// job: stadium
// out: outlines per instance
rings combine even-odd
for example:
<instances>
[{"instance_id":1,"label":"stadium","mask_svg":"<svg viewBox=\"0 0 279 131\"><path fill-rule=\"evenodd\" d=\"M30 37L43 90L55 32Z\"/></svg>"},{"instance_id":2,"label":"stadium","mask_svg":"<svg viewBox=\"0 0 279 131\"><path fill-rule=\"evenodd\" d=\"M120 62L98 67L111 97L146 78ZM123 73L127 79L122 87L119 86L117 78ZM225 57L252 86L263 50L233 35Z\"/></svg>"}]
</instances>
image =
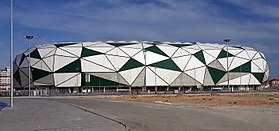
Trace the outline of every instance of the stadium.
<instances>
[{"instance_id":1,"label":"stadium","mask_svg":"<svg viewBox=\"0 0 279 131\"><path fill-rule=\"evenodd\" d=\"M108 41L104 42L99 41L95 42L60 43L48 44L44 44L33 47L21 54L17 55L14 61L14 86L18 89L28 89L28 78L29 64L31 71L31 89L44 89L67 93L80 92L91 92L122 91L126 90L133 91L165 91L176 90L183 91L191 89L204 90L210 90L215 88L226 89L229 81L229 85L235 89L250 88L256 88L260 86L268 80L269 72L269 68L264 54L250 47L204 43L176 42L120 41Z\"/></svg>"}]
</instances>

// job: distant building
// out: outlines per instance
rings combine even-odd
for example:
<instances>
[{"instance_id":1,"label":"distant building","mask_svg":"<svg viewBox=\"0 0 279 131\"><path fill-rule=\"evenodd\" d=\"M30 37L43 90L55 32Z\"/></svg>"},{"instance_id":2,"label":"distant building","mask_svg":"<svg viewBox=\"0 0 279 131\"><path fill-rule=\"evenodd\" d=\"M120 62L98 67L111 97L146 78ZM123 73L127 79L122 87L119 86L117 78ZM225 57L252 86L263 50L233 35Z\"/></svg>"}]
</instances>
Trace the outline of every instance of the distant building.
<instances>
[{"instance_id":1,"label":"distant building","mask_svg":"<svg viewBox=\"0 0 279 131\"><path fill-rule=\"evenodd\" d=\"M6 67L5 69L1 69L0 72L0 90L9 90L10 86L10 67Z\"/></svg>"},{"instance_id":2,"label":"distant building","mask_svg":"<svg viewBox=\"0 0 279 131\"><path fill-rule=\"evenodd\" d=\"M279 87L279 79L271 79L269 82L270 87Z\"/></svg>"}]
</instances>

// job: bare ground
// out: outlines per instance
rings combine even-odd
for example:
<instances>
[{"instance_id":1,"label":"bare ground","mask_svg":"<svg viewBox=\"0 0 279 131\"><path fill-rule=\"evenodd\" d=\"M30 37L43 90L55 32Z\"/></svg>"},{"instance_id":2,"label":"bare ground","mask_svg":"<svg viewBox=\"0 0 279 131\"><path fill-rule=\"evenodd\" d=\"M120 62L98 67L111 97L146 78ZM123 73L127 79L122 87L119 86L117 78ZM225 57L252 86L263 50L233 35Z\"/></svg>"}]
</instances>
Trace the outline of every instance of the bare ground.
<instances>
[{"instance_id":1,"label":"bare ground","mask_svg":"<svg viewBox=\"0 0 279 131\"><path fill-rule=\"evenodd\" d=\"M270 92L268 93L265 92L261 93L218 93L196 94L176 94L144 95L119 95L101 96L97 97L100 98L107 98L111 99L128 100L134 101L149 102L162 102L176 104L180 104L208 106L228 106L232 105L237 106L237 105L246 106L263 106L261 105L270 106L275 106L279 105L279 93L277 92Z\"/></svg>"}]
</instances>

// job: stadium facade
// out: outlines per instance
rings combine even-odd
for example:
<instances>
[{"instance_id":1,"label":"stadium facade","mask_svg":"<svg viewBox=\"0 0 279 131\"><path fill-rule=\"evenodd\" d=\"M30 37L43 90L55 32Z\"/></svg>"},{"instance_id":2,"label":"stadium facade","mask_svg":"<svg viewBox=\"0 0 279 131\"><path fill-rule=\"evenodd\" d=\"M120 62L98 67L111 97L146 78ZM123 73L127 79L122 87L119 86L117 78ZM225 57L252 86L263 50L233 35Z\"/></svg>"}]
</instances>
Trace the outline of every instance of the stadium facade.
<instances>
[{"instance_id":1,"label":"stadium facade","mask_svg":"<svg viewBox=\"0 0 279 131\"><path fill-rule=\"evenodd\" d=\"M14 61L14 82L16 87L20 89L28 88L28 67L30 61L31 69L31 88L38 88L79 89L98 89L102 88L117 89L125 88L132 89L142 89L143 91L147 89L156 90L158 88L163 89L187 87L226 87L229 75L229 82L231 86L259 86L268 79L269 73L269 68L264 54L250 47L236 46L232 45L228 47L225 45L219 44L179 42L156 42L120 41L116 42L112 41L102 42L62 43L46 44L35 46L21 54L17 55ZM30 59L27 57L30 52Z\"/></svg>"}]
</instances>

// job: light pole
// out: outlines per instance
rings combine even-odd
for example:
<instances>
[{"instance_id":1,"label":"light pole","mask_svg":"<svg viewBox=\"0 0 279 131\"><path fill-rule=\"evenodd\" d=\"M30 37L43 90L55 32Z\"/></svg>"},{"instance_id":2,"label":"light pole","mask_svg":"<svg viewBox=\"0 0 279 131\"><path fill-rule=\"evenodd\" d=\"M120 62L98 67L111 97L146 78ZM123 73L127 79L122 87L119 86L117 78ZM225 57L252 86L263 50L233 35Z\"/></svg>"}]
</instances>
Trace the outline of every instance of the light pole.
<instances>
[{"instance_id":1,"label":"light pole","mask_svg":"<svg viewBox=\"0 0 279 131\"><path fill-rule=\"evenodd\" d=\"M228 44L230 40L231 39L226 39L224 40L226 43L227 57L227 82L228 90L230 88L229 81L229 55ZM231 89L231 92L233 92L233 86Z\"/></svg>"},{"instance_id":2,"label":"light pole","mask_svg":"<svg viewBox=\"0 0 279 131\"><path fill-rule=\"evenodd\" d=\"M11 0L10 3L11 3L10 12L10 107L13 107L14 103L14 98L13 94L14 96L13 92L14 94L13 89L13 0Z\"/></svg>"},{"instance_id":3,"label":"light pole","mask_svg":"<svg viewBox=\"0 0 279 131\"><path fill-rule=\"evenodd\" d=\"M28 90L28 95L31 96L31 92L30 79L30 74L31 76L30 69L30 65L31 67L30 62L31 64L30 60L31 62L30 56L30 52L31 54L30 49L30 40L34 38L34 36L30 35L25 36L26 39L28 39L28 53L29 51L28 56L29 60L28 65L28 86L29 92Z\"/></svg>"},{"instance_id":4,"label":"light pole","mask_svg":"<svg viewBox=\"0 0 279 131\"><path fill-rule=\"evenodd\" d=\"M146 61L146 52L147 52L144 47L143 42L142 45L144 56L144 60L145 66L144 64L145 68L144 66L145 71L144 80L144 92L146 92L146 74L147 76L146 71L147 73L146 68L147 68Z\"/></svg>"},{"instance_id":5,"label":"light pole","mask_svg":"<svg viewBox=\"0 0 279 131\"><path fill-rule=\"evenodd\" d=\"M157 91L156 78L156 67L154 68L155 72L155 92L157 95Z\"/></svg>"}]
</instances>

